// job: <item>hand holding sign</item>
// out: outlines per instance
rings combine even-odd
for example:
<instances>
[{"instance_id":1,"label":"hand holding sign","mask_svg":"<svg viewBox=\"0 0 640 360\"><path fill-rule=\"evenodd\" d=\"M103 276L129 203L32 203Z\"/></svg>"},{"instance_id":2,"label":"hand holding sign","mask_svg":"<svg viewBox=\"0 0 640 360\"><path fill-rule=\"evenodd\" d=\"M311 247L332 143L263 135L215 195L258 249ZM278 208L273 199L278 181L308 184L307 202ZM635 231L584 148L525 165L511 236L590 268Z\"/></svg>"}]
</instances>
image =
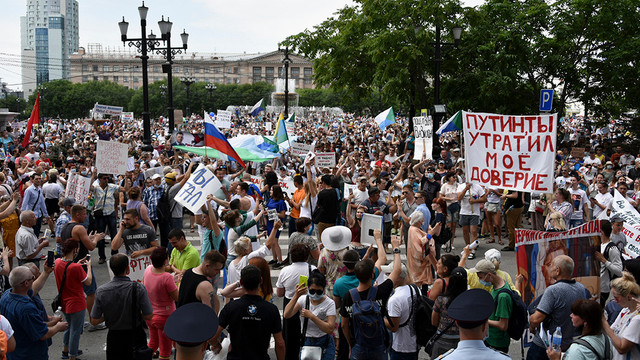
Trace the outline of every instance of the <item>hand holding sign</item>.
<instances>
[{"instance_id":1,"label":"hand holding sign","mask_svg":"<svg viewBox=\"0 0 640 360\"><path fill-rule=\"evenodd\" d=\"M193 173L186 184L183 186L175 197L176 201L190 210L195 213L206 201L207 195L212 194L222 187L222 185L215 175L202 164L199 164L198 168Z\"/></svg>"}]
</instances>

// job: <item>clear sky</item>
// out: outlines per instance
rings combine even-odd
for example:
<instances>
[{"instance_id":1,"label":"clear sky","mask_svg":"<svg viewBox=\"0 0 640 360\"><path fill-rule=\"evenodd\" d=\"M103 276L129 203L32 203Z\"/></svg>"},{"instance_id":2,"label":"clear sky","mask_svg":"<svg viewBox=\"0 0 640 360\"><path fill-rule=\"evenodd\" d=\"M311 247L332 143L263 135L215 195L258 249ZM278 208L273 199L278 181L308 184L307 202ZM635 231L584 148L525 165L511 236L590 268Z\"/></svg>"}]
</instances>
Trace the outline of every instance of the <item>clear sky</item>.
<instances>
[{"instance_id":1,"label":"clear sky","mask_svg":"<svg viewBox=\"0 0 640 360\"><path fill-rule=\"evenodd\" d=\"M255 0L146 0L145 5L150 8L147 16L148 26L155 34L159 34L157 22L163 15L168 16L173 23L172 34L172 44L180 45L181 41L178 34L184 29L189 33L189 51L212 53L246 53L269 52L277 49L277 44L289 35L298 33L320 23L346 5L352 4L351 0L333 0L311 1L277 0L273 1ZM80 46L86 48L88 43L101 43L104 48L122 48L118 26L123 16L130 23L128 36L140 37L139 15L137 9L141 2L129 0L78 0L79 6ZM3 6L3 34L0 38L0 81L5 82L13 89L21 89L21 72L19 64L6 61L20 54L20 17L26 13L26 0L12 1L6 0ZM473 6L480 4L484 0L463 0L464 5Z\"/></svg>"}]
</instances>

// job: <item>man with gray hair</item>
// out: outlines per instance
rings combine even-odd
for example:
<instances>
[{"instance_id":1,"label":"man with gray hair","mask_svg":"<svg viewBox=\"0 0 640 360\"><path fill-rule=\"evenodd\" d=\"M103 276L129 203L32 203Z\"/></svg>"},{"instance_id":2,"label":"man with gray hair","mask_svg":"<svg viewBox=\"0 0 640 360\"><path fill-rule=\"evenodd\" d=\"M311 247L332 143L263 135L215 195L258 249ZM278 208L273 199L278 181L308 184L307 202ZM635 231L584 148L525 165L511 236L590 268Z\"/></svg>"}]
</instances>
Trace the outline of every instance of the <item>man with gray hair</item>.
<instances>
[{"instance_id":1,"label":"man with gray hair","mask_svg":"<svg viewBox=\"0 0 640 360\"><path fill-rule=\"evenodd\" d=\"M68 323L57 317L50 318L48 322L43 321L41 311L31 299L33 293L32 286L36 278L31 270L25 266L17 266L9 275L11 290L4 293L0 299L0 311L12 325L17 346L11 357L15 359L48 359L48 339L60 332L65 331L68 327Z\"/></svg>"},{"instance_id":2,"label":"man with gray hair","mask_svg":"<svg viewBox=\"0 0 640 360\"><path fill-rule=\"evenodd\" d=\"M405 265L401 263L401 268L398 281L394 282L394 294L389 298L387 306L389 316L384 319L385 324L388 329L394 333L392 344L390 348L390 352L393 358L397 355L404 358L414 357L417 358L418 354L417 340L413 325L414 318L413 313L414 304L417 304L419 293L417 286L413 285L411 279L408 275L408 271ZM394 266L394 262L388 266L382 267L385 272L391 272Z\"/></svg>"},{"instance_id":3,"label":"man with gray hair","mask_svg":"<svg viewBox=\"0 0 640 360\"><path fill-rule=\"evenodd\" d=\"M573 259L565 255L560 255L553 259L552 263L549 267L548 272L556 282L545 290L535 312L529 317L530 328L531 332L535 334L533 342L527 354L527 360L540 359L548 359L546 352L546 346L538 334L537 328L547 317L551 318L550 324L544 327L552 333L557 327L561 327L562 337L562 351L566 351L571 343L574 335L574 328L570 317L572 304L579 299L589 299L589 294L585 287L571 278L574 268L574 263Z\"/></svg>"},{"instance_id":4,"label":"man with gray hair","mask_svg":"<svg viewBox=\"0 0 640 360\"><path fill-rule=\"evenodd\" d=\"M49 245L49 242L46 237L38 238L33 229L37 221L36 216L32 210L26 210L21 213L20 218L21 226L18 230L15 237L16 249L16 255L19 265L22 265L27 262L34 262L39 268L41 256L40 251Z\"/></svg>"}]
</instances>

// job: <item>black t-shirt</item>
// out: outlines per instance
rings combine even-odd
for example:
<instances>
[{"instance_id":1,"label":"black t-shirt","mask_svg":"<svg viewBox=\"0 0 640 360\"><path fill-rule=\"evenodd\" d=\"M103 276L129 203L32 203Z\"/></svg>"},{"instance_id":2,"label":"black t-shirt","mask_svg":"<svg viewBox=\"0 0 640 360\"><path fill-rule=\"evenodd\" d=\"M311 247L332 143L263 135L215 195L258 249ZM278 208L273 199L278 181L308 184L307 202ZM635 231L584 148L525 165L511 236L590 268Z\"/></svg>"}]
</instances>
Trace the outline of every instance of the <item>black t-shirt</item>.
<instances>
[{"instance_id":1,"label":"black t-shirt","mask_svg":"<svg viewBox=\"0 0 640 360\"><path fill-rule=\"evenodd\" d=\"M269 359L268 351L272 334L280 333L282 329L280 313L276 306L262 299L262 297L255 295L244 295L240 299L232 301L225 306L221 311L219 317L219 325L223 328L228 328L230 334L231 346L227 359L231 360L252 359Z\"/></svg>"},{"instance_id":2,"label":"black t-shirt","mask_svg":"<svg viewBox=\"0 0 640 360\"><path fill-rule=\"evenodd\" d=\"M76 222L69 222L62 228L61 233L61 238L63 242L71 238L72 238L72 231L75 226L85 226L81 224ZM77 255L72 261L77 262L82 259L88 254L88 250L84 244L79 240L79 251Z\"/></svg>"},{"instance_id":3,"label":"black t-shirt","mask_svg":"<svg viewBox=\"0 0 640 360\"><path fill-rule=\"evenodd\" d=\"M147 225L142 224L137 228L129 228L124 230L122 235L127 255L131 255L133 252L147 249L151 247L151 242L156 241L156 235L154 229Z\"/></svg>"},{"instance_id":4,"label":"black t-shirt","mask_svg":"<svg viewBox=\"0 0 640 360\"><path fill-rule=\"evenodd\" d=\"M332 189L324 189L318 193L317 207L318 206L322 208L320 216L320 222L327 223L335 223L337 217L339 213L339 201L336 189L330 188Z\"/></svg>"},{"instance_id":5,"label":"black t-shirt","mask_svg":"<svg viewBox=\"0 0 640 360\"><path fill-rule=\"evenodd\" d=\"M381 307L381 309L386 307L387 302L393 290L393 283L390 279L386 279L382 284L378 285L378 289L376 295L376 299ZM344 296L341 304L340 313L342 316L350 319L352 314L352 310L353 300L349 291ZM361 300L367 299L369 292L370 288L366 290L359 293Z\"/></svg>"},{"instance_id":6,"label":"black t-shirt","mask_svg":"<svg viewBox=\"0 0 640 360\"><path fill-rule=\"evenodd\" d=\"M197 274L193 272L193 269L189 269L185 271L180 284L179 293L177 304L177 307L181 307L183 305L195 302L200 302L196 296L196 291L199 284L204 281L208 281L206 276Z\"/></svg>"},{"instance_id":7,"label":"black t-shirt","mask_svg":"<svg viewBox=\"0 0 640 360\"><path fill-rule=\"evenodd\" d=\"M425 203L430 210L433 200L437 198L440 191L441 186L439 182L440 176L435 172L433 182L428 180L424 175L421 181L421 188L427 192L429 196L425 199Z\"/></svg>"},{"instance_id":8,"label":"black t-shirt","mask_svg":"<svg viewBox=\"0 0 640 360\"><path fill-rule=\"evenodd\" d=\"M523 196L522 192L517 192L517 197L512 199L513 198L507 198L505 203L505 207L506 209L515 208L520 208L524 206L524 204L522 200ZM513 194L515 192L513 191L509 191L509 195Z\"/></svg>"}]
</instances>

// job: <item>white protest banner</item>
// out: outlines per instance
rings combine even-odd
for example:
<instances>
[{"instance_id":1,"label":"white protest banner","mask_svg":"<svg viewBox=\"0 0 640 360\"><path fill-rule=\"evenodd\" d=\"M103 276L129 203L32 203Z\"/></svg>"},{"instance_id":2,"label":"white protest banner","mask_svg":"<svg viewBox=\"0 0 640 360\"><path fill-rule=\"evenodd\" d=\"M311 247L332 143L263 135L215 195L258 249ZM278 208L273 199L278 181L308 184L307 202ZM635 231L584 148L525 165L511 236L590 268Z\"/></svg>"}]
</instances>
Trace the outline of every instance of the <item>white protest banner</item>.
<instances>
[{"instance_id":1,"label":"white protest banner","mask_svg":"<svg viewBox=\"0 0 640 360\"><path fill-rule=\"evenodd\" d=\"M287 121L285 121L285 126L287 133L291 135L295 134L295 122Z\"/></svg>"},{"instance_id":2,"label":"white protest banner","mask_svg":"<svg viewBox=\"0 0 640 360\"><path fill-rule=\"evenodd\" d=\"M218 112L216 116L216 126L220 129L231 128L231 122L232 112L223 110L218 110Z\"/></svg>"},{"instance_id":3,"label":"white protest banner","mask_svg":"<svg viewBox=\"0 0 640 360\"><path fill-rule=\"evenodd\" d=\"M104 105L100 105L102 104L95 103L93 110L93 113L96 114L116 115L120 115L123 111L123 107Z\"/></svg>"},{"instance_id":4,"label":"white protest banner","mask_svg":"<svg viewBox=\"0 0 640 360\"><path fill-rule=\"evenodd\" d=\"M134 120L134 113L132 112L122 112L121 115L121 119L125 121L130 121Z\"/></svg>"},{"instance_id":5,"label":"white protest banner","mask_svg":"<svg viewBox=\"0 0 640 360\"><path fill-rule=\"evenodd\" d=\"M261 176L259 176L251 175L251 179L252 183L253 183L259 187L260 187L262 180Z\"/></svg>"},{"instance_id":6,"label":"white protest banner","mask_svg":"<svg viewBox=\"0 0 640 360\"><path fill-rule=\"evenodd\" d=\"M361 243L369 245L372 244L376 244L374 236L374 230L378 230L382 231L383 227L383 216L364 213L362 219L361 224Z\"/></svg>"},{"instance_id":7,"label":"white protest banner","mask_svg":"<svg viewBox=\"0 0 640 360\"><path fill-rule=\"evenodd\" d=\"M140 283L142 283L144 276L145 271L148 267L152 265L150 255L145 255L133 259L129 257L129 264L130 272L127 276L133 281ZM107 266L110 278L112 281L114 275L110 267L111 266Z\"/></svg>"},{"instance_id":8,"label":"white protest banner","mask_svg":"<svg viewBox=\"0 0 640 360\"><path fill-rule=\"evenodd\" d=\"M482 113L470 113L462 111L462 118L464 133L466 176L469 182L510 190L523 191L553 192L553 174L556 152L557 114L522 116L517 116Z\"/></svg>"},{"instance_id":9,"label":"white protest banner","mask_svg":"<svg viewBox=\"0 0 640 360\"><path fill-rule=\"evenodd\" d=\"M331 168L336 166L335 152L327 152L323 153L316 153L316 165L320 168L326 167Z\"/></svg>"},{"instance_id":10,"label":"white protest banner","mask_svg":"<svg viewBox=\"0 0 640 360\"><path fill-rule=\"evenodd\" d=\"M279 180L279 183L278 183L281 188L283 192L289 195L289 197L293 198L293 195L296 190L293 180Z\"/></svg>"},{"instance_id":11,"label":"white protest banner","mask_svg":"<svg viewBox=\"0 0 640 360\"><path fill-rule=\"evenodd\" d=\"M640 256L640 213L621 195L619 191L615 190L614 200L611 204L611 217L615 214L621 216L624 220L622 232L626 237L627 241L624 251L623 256L626 260L635 258ZM606 210L601 213L606 215Z\"/></svg>"},{"instance_id":12,"label":"white protest banner","mask_svg":"<svg viewBox=\"0 0 640 360\"><path fill-rule=\"evenodd\" d=\"M90 192L91 179L89 178L78 175L72 172L67 180L65 192L65 198L69 197L73 197L75 199L76 203L85 206L87 206L89 196Z\"/></svg>"},{"instance_id":13,"label":"white protest banner","mask_svg":"<svg viewBox=\"0 0 640 360\"><path fill-rule=\"evenodd\" d=\"M127 161L127 169L128 171L132 171L135 170L135 157L129 157Z\"/></svg>"},{"instance_id":14,"label":"white protest banner","mask_svg":"<svg viewBox=\"0 0 640 360\"><path fill-rule=\"evenodd\" d=\"M212 194L222 187L222 185L213 172L209 171L203 164L199 164L198 168L193 172L188 181L175 196L175 200L182 205L186 207L191 211L195 213L206 201L207 195Z\"/></svg>"},{"instance_id":15,"label":"white protest banner","mask_svg":"<svg viewBox=\"0 0 640 360\"><path fill-rule=\"evenodd\" d=\"M294 156L306 156L309 152L313 152L315 147L311 144L307 144L296 142L292 142L291 145L291 151Z\"/></svg>"},{"instance_id":16,"label":"white protest banner","mask_svg":"<svg viewBox=\"0 0 640 360\"><path fill-rule=\"evenodd\" d=\"M161 175L161 177L164 173L164 167L162 166L159 166L155 167L145 170L143 174L145 179L149 178L156 174Z\"/></svg>"},{"instance_id":17,"label":"white protest banner","mask_svg":"<svg viewBox=\"0 0 640 360\"><path fill-rule=\"evenodd\" d=\"M331 143L335 142L335 137L333 136L327 136L326 139Z\"/></svg>"},{"instance_id":18,"label":"white protest banner","mask_svg":"<svg viewBox=\"0 0 640 360\"><path fill-rule=\"evenodd\" d=\"M414 144L414 160L421 160L424 154L426 159L432 159L433 139L433 124L431 116L425 117L414 117L413 119L415 139Z\"/></svg>"},{"instance_id":19,"label":"white protest banner","mask_svg":"<svg viewBox=\"0 0 640 360\"><path fill-rule=\"evenodd\" d=\"M129 146L126 144L113 141L109 141L97 140L96 163L96 167L99 173L113 174L115 175L126 174L128 167L128 150Z\"/></svg>"}]
</instances>

